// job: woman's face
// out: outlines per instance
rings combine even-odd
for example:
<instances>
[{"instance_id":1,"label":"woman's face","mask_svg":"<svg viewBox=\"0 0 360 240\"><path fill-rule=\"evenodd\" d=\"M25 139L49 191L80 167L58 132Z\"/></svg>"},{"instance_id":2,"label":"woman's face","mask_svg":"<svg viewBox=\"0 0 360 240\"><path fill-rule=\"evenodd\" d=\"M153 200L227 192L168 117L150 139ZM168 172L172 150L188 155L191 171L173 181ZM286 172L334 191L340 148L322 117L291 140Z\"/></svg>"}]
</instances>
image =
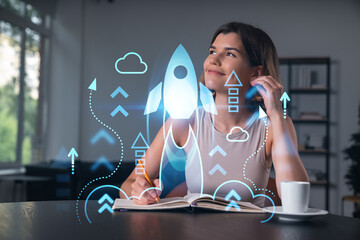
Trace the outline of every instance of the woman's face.
<instances>
[{"instance_id":1,"label":"woman's face","mask_svg":"<svg viewBox=\"0 0 360 240\"><path fill-rule=\"evenodd\" d=\"M250 65L247 54L243 46L242 41L236 33L221 34L217 35L217 37L209 49L209 54L204 63L205 84L208 89L215 90L217 94L222 93L226 93L227 95L228 88L224 86L233 71L234 70L243 85L239 90L243 92L247 91L250 85L250 80L254 73L254 69ZM236 77L233 75L228 83L236 84L237 82Z\"/></svg>"}]
</instances>

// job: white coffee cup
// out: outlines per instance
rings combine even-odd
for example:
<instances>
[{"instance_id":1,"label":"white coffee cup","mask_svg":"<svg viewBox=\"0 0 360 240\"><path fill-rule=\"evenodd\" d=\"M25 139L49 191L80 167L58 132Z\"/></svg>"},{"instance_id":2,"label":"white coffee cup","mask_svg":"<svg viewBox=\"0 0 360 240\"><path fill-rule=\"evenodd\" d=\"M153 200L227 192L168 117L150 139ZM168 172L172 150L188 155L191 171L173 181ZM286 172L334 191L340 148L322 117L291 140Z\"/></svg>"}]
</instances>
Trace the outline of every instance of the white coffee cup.
<instances>
[{"instance_id":1,"label":"white coffee cup","mask_svg":"<svg viewBox=\"0 0 360 240\"><path fill-rule=\"evenodd\" d=\"M308 182L292 181L284 181L282 182L281 183L281 194L282 208L284 212L291 213L302 213L307 212L308 208L310 192L310 183Z\"/></svg>"}]
</instances>

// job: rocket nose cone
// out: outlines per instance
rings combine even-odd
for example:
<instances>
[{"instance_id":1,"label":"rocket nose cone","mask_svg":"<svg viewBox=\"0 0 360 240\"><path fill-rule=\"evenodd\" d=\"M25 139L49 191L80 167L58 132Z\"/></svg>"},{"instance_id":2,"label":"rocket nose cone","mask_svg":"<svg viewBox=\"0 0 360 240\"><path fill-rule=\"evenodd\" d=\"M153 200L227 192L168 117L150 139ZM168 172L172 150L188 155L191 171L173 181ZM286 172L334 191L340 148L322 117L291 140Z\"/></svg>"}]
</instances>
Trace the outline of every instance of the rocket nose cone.
<instances>
[{"instance_id":1,"label":"rocket nose cone","mask_svg":"<svg viewBox=\"0 0 360 240\"><path fill-rule=\"evenodd\" d=\"M186 51L182 44L179 44L179 45L174 52L174 54L178 51L185 51L186 53Z\"/></svg>"},{"instance_id":2,"label":"rocket nose cone","mask_svg":"<svg viewBox=\"0 0 360 240\"><path fill-rule=\"evenodd\" d=\"M184 47L180 44L176 49L173 54L169 62L166 72L164 80L164 104L165 108L170 115L174 119L188 119L197 106L197 99L198 95L197 88L197 80L195 70L190 57Z\"/></svg>"}]
</instances>

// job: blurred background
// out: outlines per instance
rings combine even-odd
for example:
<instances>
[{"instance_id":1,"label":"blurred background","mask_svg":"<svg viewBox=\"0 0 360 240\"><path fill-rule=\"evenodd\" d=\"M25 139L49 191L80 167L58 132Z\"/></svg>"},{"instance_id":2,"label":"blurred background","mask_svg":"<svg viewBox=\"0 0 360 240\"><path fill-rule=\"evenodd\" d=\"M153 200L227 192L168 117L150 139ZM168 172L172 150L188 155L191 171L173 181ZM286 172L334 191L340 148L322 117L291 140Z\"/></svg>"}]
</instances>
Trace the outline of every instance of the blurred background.
<instances>
[{"instance_id":1,"label":"blurred background","mask_svg":"<svg viewBox=\"0 0 360 240\"><path fill-rule=\"evenodd\" d=\"M197 76L201 75L212 35L219 26L230 21L239 21L259 27L269 34L277 48L280 59L281 79L285 89L290 94L289 114L294 121L298 136L299 152L312 181L310 205L317 208L328 209L331 213L351 216L359 214L360 192L360 138L359 134L360 114L360 78L358 73L360 50L360 2L356 0L282 1L255 0L250 2L230 0L216 1L199 1L86 0L0 0L0 202L53 200L58 199L76 199L82 187L92 179L108 175L118 167L118 171L111 178L98 182L93 186L109 183L119 186L135 166L136 150L131 146L139 139L150 144L162 123L162 112L152 113L148 119L143 114L149 91L163 80L167 64L173 52L179 44L183 45L192 59ZM115 62L129 52L136 52L147 65L147 71L142 74L120 74L115 68ZM67 157L72 148L75 163L74 174L71 174L71 157ZM120 105L127 114L120 112L110 115ZM96 78L96 92L88 89ZM119 86L126 94L113 94ZM135 62L130 62L127 67L131 68Z\"/></svg>"}]
</instances>

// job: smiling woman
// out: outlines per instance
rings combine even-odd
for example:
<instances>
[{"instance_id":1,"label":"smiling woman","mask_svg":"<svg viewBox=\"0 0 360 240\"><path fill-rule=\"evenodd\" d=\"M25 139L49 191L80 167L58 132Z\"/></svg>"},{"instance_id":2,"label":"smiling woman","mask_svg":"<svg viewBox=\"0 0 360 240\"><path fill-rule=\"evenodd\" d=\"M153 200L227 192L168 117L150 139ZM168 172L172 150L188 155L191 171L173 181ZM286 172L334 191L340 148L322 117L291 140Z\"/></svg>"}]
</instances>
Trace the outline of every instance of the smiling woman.
<instances>
[{"instance_id":1,"label":"smiling woman","mask_svg":"<svg viewBox=\"0 0 360 240\"><path fill-rule=\"evenodd\" d=\"M242 201L252 202L260 206L264 205L264 198L254 198L253 193L257 195L264 195L268 184L270 167L273 163L276 174L276 185L280 194L280 181L308 181L308 176L297 152L297 145L296 134L291 118L284 119L280 101L282 87L279 76L278 58L275 47L269 36L261 30L250 25L236 22L231 22L220 27L214 34L209 50L209 54L204 63L203 84L214 92L214 96L217 114L209 113L200 108L196 117L194 113L189 120L176 120L169 118L163 127L166 133L171 129L174 133L174 143L185 150L189 161L191 162L191 148L187 146L189 124L198 134L197 140L201 157L203 177L203 184L198 186L199 171L189 168L185 168L186 182L180 187L175 187L177 193L171 195L183 195L187 193L201 193L225 197L234 191L239 195ZM159 173L159 167L164 146L163 128L161 129L146 153L147 165L147 171L155 186L160 188ZM150 186L141 175L137 175L133 172L121 187L129 194L137 196ZM143 194L141 198L133 200L139 204L147 204L154 203L157 192L150 190ZM267 115L267 119L260 119L258 110L255 106L262 106ZM254 96L247 97L254 87L259 91ZM238 181L245 183L249 188L243 187Z\"/></svg>"}]
</instances>

